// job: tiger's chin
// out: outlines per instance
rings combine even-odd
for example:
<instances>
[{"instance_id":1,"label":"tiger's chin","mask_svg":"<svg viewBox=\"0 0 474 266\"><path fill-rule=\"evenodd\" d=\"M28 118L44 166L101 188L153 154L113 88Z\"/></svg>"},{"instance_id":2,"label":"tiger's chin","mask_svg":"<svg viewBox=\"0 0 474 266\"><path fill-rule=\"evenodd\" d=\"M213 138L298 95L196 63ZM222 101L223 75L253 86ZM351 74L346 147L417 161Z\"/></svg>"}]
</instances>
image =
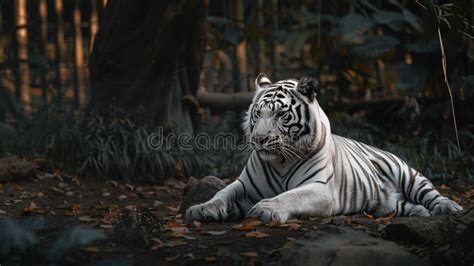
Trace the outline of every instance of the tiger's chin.
<instances>
[{"instance_id":1,"label":"tiger's chin","mask_svg":"<svg viewBox=\"0 0 474 266\"><path fill-rule=\"evenodd\" d=\"M256 151L258 152L260 158L265 161L274 161L280 158L281 158L277 152L270 150L261 149Z\"/></svg>"}]
</instances>

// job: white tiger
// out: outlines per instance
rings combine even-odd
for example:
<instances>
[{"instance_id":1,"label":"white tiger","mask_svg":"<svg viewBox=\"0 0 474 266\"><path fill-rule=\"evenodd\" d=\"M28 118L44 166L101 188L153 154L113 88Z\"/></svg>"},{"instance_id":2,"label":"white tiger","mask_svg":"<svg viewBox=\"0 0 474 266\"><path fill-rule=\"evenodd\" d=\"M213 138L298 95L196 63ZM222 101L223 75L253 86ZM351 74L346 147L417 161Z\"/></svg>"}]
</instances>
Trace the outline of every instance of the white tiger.
<instances>
[{"instance_id":1,"label":"white tiger","mask_svg":"<svg viewBox=\"0 0 474 266\"><path fill-rule=\"evenodd\" d=\"M188 222L194 220L221 220L246 216L260 218L263 222L276 221L283 223L292 217L313 215L324 216L359 213L365 211L378 216L394 212L396 216L426 216L444 214L462 210L461 206L440 194L428 179L410 167L401 159L390 153L356 141L332 134L328 118L318 103L316 96L318 83L313 77L304 77L299 80L289 79L272 83L263 73L256 78L257 91L247 113L243 126L253 150L239 178L220 191L208 202L190 207L185 214L185 218Z\"/></svg>"}]
</instances>

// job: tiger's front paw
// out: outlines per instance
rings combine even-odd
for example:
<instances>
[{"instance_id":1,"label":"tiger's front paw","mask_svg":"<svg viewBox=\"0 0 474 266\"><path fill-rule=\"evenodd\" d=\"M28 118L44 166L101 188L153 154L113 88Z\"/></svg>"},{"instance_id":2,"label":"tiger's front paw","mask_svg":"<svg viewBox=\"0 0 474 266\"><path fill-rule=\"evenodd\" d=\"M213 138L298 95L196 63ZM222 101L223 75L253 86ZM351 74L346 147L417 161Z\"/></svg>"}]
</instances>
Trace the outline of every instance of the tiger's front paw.
<instances>
[{"instance_id":1,"label":"tiger's front paw","mask_svg":"<svg viewBox=\"0 0 474 266\"><path fill-rule=\"evenodd\" d=\"M251 208L247 215L248 217L252 217L260 219L264 223L268 223L272 221L277 221L281 223L285 223L290 217L290 213L283 208L282 204L279 203L278 200L272 199L264 199L259 202Z\"/></svg>"},{"instance_id":2,"label":"tiger's front paw","mask_svg":"<svg viewBox=\"0 0 474 266\"><path fill-rule=\"evenodd\" d=\"M227 211L226 204L223 200L217 199L216 200L212 200L205 203L199 204L192 206L186 210L185 215L185 221L188 223L192 222L193 220L210 221L224 220L227 216Z\"/></svg>"},{"instance_id":3,"label":"tiger's front paw","mask_svg":"<svg viewBox=\"0 0 474 266\"><path fill-rule=\"evenodd\" d=\"M439 201L430 212L431 216L439 215L448 214L463 210L463 209L460 205L453 201L445 197L439 200Z\"/></svg>"}]
</instances>

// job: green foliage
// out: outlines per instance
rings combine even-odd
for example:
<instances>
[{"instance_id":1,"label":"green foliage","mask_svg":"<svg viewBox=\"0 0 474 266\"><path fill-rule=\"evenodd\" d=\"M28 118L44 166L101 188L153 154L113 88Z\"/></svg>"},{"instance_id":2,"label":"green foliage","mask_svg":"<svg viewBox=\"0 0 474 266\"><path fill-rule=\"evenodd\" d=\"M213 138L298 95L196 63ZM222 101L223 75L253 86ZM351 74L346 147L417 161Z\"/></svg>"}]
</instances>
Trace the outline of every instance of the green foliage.
<instances>
[{"instance_id":1,"label":"green foliage","mask_svg":"<svg viewBox=\"0 0 474 266\"><path fill-rule=\"evenodd\" d=\"M140 182L161 182L168 177L199 176L212 174L218 176L237 176L242 169L245 157L237 145L242 141L242 133L240 129L240 114L227 113L219 123L207 123L193 136L189 136L188 141L179 144L178 134L172 130L155 127L151 121L132 120L129 114L119 108L112 107L104 114L91 113L87 115L63 114L60 109L52 107L41 110L34 114L30 120L26 120L16 125L19 132L18 140L12 145L3 147L2 153L7 154L11 153L20 154L46 156L51 167L58 168L85 176ZM210 143L205 147L196 147L195 137L205 132ZM160 147L154 147L150 145L151 137L162 133L162 143ZM215 138L215 135L226 131L227 140L234 143L221 143L222 139Z\"/></svg>"}]
</instances>

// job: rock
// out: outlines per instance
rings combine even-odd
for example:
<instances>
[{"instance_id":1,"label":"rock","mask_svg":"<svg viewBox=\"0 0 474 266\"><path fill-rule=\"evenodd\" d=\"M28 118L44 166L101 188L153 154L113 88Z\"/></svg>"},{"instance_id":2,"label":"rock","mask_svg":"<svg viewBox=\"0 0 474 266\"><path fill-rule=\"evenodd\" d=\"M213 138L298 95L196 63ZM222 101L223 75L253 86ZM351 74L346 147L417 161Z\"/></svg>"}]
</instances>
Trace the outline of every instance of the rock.
<instances>
[{"instance_id":1,"label":"rock","mask_svg":"<svg viewBox=\"0 0 474 266\"><path fill-rule=\"evenodd\" d=\"M413 246L413 250L429 260L434 265L474 265L474 238L472 237L474 233L474 208L469 209L449 215L426 217L413 217L393 219L390 223L386 225L382 232L383 237L390 240L402 243L409 246Z\"/></svg>"},{"instance_id":2,"label":"rock","mask_svg":"<svg viewBox=\"0 0 474 266\"><path fill-rule=\"evenodd\" d=\"M15 128L8 124L3 122L0 122L0 142L3 144L11 144L17 139L18 135L16 130L15 129Z\"/></svg>"},{"instance_id":3,"label":"rock","mask_svg":"<svg viewBox=\"0 0 474 266\"><path fill-rule=\"evenodd\" d=\"M1 158L0 161L0 183L12 181L18 181L27 179L35 176L37 167L37 165L24 159L22 159L16 156L9 156L11 157Z\"/></svg>"},{"instance_id":4,"label":"rock","mask_svg":"<svg viewBox=\"0 0 474 266\"><path fill-rule=\"evenodd\" d=\"M281 265L357 265L382 265L386 266L395 265L401 265L405 266L412 265L425 265L426 263L399 247L396 243L373 237L361 232L350 228L331 225L326 225L317 230L308 233L300 239L296 240L293 246L284 252Z\"/></svg>"},{"instance_id":5,"label":"rock","mask_svg":"<svg viewBox=\"0 0 474 266\"><path fill-rule=\"evenodd\" d=\"M459 212L449 215L426 217L405 217L394 219L388 224L385 227L382 232L382 236L386 239L398 242L410 244L422 244L428 242L436 244L441 244L464 231L469 223L474 223L474 210L472 207L471 209Z\"/></svg>"},{"instance_id":6,"label":"rock","mask_svg":"<svg viewBox=\"0 0 474 266\"><path fill-rule=\"evenodd\" d=\"M180 208L179 213L183 214L188 208L196 204L204 203L213 197L219 190L223 189L227 185L222 180L214 176L207 176L198 181L196 179L188 181L188 184L184 191L186 191Z\"/></svg>"},{"instance_id":7,"label":"rock","mask_svg":"<svg viewBox=\"0 0 474 266\"><path fill-rule=\"evenodd\" d=\"M38 239L35 234L19 225L18 223L9 218L0 218L0 258L5 258L11 255L14 250L23 251L29 247L37 243Z\"/></svg>"}]
</instances>

